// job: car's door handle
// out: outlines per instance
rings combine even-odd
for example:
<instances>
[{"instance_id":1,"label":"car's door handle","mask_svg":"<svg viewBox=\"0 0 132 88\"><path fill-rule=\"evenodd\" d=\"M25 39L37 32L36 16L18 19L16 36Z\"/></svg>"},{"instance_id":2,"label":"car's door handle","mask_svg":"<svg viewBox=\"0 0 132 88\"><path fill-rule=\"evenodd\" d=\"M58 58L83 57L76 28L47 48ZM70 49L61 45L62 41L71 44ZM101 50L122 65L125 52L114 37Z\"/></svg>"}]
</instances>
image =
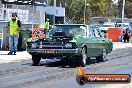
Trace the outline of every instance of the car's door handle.
<instances>
[{"instance_id":1,"label":"car's door handle","mask_svg":"<svg viewBox=\"0 0 132 88\"><path fill-rule=\"evenodd\" d=\"M106 40L101 40L104 41Z\"/></svg>"}]
</instances>

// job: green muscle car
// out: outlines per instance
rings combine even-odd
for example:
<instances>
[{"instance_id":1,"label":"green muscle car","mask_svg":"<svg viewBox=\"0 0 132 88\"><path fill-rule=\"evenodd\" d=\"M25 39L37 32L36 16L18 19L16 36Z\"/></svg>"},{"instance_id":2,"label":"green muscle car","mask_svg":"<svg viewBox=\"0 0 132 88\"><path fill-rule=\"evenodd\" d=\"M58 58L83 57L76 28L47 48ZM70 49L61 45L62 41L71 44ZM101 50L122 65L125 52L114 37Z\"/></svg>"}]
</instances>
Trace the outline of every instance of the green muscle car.
<instances>
[{"instance_id":1,"label":"green muscle car","mask_svg":"<svg viewBox=\"0 0 132 88\"><path fill-rule=\"evenodd\" d=\"M40 39L42 38L30 39L27 43L27 52L32 55L32 60L34 65L38 65L42 57L43 59L50 58L61 58L66 60L68 58L74 58L79 61L78 62L80 66L86 66L86 60L90 58L91 57L96 57L97 61L100 62L104 62L106 59L106 55L112 51L113 45L112 41L106 38L103 38L100 31L95 28L96 27L80 24L61 24L57 25L53 25L55 26L51 29L50 30L46 36L47 37Z\"/></svg>"}]
</instances>

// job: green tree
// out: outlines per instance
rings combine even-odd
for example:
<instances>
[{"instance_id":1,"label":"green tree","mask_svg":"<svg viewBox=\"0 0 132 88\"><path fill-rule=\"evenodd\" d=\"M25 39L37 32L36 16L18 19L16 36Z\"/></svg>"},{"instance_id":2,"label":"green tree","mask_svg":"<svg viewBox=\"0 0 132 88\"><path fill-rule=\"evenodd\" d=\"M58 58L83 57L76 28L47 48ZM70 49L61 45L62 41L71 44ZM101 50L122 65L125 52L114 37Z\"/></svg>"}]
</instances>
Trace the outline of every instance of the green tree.
<instances>
[{"instance_id":1,"label":"green tree","mask_svg":"<svg viewBox=\"0 0 132 88\"><path fill-rule=\"evenodd\" d=\"M112 0L89 0L90 5L90 9L91 9L93 15L92 16L104 17L108 17L111 16L112 8L113 4Z\"/></svg>"},{"instance_id":2,"label":"green tree","mask_svg":"<svg viewBox=\"0 0 132 88\"><path fill-rule=\"evenodd\" d=\"M131 2L127 1L125 7L125 17L128 18L132 18L132 0Z\"/></svg>"},{"instance_id":3,"label":"green tree","mask_svg":"<svg viewBox=\"0 0 132 88\"><path fill-rule=\"evenodd\" d=\"M84 21L84 13L83 15L84 11L84 6L85 8L84 4L84 0L66 0L66 17L70 18L74 23L78 23L82 24ZM88 14L87 16L88 13L87 13L89 9L86 9L86 20L88 17L87 18Z\"/></svg>"},{"instance_id":4,"label":"green tree","mask_svg":"<svg viewBox=\"0 0 132 88\"><path fill-rule=\"evenodd\" d=\"M115 10L114 12L115 7L112 0L86 0L86 1L88 5L86 7L86 11L85 9L86 15L86 23L90 23L92 17L111 17L115 16ZM70 18L74 23L83 23L84 21L84 12L85 4L85 0L66 0L66 17Z\"/></svg>"},{"instance_id":5,"label":"green tree","mask_svg":"<svg viewBox=\"0 0 132 88\"><path fill-rule=\"evenodd\" d=\"M130 18L132 18L131 13L132 15L132 8L131 10L132 0L125 0L126 4L125 2L125 17ZM119 13L119 17L122 17L122 12L123 0L118 0L118 7Z\"/></svg>"}]
</instances>

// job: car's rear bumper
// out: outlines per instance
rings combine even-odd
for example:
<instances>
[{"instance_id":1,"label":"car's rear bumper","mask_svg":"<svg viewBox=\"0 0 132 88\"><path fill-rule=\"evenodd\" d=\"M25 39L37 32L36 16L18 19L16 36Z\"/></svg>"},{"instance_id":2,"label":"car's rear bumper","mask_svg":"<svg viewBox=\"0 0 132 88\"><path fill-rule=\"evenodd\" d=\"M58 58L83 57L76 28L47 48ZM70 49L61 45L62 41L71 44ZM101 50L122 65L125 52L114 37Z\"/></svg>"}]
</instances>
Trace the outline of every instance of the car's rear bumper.
<instances>
[{"instance_id":1,"label":"car's rear bumper","mask_svg":"<svg viewBox=\"0 0 132 88\"><path fill-rule=\"evenodd\" d=\"M77 55L81 53L81 49L80 51L77 47L76 49L27 49L27 52L32 55L40 55L46 57L57 57L68 56L72 56Z\"/></svg>"}]
</instances>

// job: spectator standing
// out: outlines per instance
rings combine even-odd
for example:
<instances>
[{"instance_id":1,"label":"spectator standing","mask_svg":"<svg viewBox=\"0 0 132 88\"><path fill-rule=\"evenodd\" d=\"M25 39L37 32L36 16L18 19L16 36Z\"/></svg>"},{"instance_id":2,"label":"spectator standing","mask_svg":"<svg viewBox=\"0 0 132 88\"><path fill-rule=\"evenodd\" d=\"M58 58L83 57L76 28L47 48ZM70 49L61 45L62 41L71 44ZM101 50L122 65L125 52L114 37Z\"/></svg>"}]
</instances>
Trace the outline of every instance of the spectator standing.
<instances>
[{"instance_id":1,"label":"spectator standing","mask_svg":"<svg viewBox=\"0 0 132 88\"><path fill-rule=\"evenodd\" d=\"M9 49L10 53L9 51L8 55L12 55L12 54L16 55L17 47L19 34L20 30L21 24L20 20L18 18L16 13L12 13L12 16L10 21L9 22L9 28L8 32L9 36Z\"/></svg>"},{"instance_id":2,"label":"spectator standing","mask_svg":"<svg viewBox=\"0 0 132 88\"><path fill-rule=\"evenodd\" d=\"M45 33L46 35L49 30L49 25L50 27L49 23L49 19L46 19L45 26Z\"/></svg>"}]
</instances>

